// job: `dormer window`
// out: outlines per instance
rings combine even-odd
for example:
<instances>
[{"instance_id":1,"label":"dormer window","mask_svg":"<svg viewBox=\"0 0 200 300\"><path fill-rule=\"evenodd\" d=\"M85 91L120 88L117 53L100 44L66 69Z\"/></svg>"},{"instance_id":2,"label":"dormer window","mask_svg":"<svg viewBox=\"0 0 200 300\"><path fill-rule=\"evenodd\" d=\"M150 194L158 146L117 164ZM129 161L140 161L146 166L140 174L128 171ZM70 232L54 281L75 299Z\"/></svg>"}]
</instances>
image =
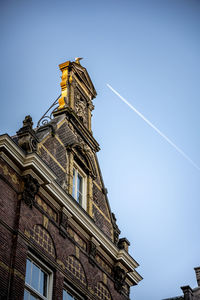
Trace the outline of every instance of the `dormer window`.
<instances>
[{"instance_id":1,"label":"dormer window","mask_svg":"<svg viewBox=\"0 0 200 300\"><path fill-rule=\"evenodd\" d=\"M73 169L73 186L72 195L77 202L85 209L86 209L86 174L75 165Z\"/></svg>"}]
</instances>

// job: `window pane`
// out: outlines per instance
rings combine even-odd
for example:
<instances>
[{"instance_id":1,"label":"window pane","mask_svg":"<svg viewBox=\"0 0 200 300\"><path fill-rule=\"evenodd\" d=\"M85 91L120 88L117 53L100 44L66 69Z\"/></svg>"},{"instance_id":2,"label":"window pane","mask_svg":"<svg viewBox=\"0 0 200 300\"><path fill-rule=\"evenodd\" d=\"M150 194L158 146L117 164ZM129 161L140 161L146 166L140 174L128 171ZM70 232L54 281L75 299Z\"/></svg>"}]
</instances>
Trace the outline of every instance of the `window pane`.
<instances>
[{"instance_id":1,"label":"window pane","mask_svg":"<svg viewBox=\"0 0 200 300\"><path fill-rule=\"evenodd\" d=\"M26 267L26 273L25 282L29 284L31 284L31 266L32 264L30 260L28 259L27 258Z\"/></svg>"},{"instance_id":2,"label":"window pane","mask_svg":"<svg viewBox=\"0 0 200 300\"><path fill-rule=\"evenodd\" d=\"M78 201L81 206L82 204L82 194L80 192L78 195Z\"/></svg>"},{"instance_id":3,"label":"window pane","mask_svg":"<svg viewBox=\"0 0 200 300\"><path fill-rule=\"evenodd\" d=\"M67 294L65 290L63 290L63 300L67 300Z\"/></svg>"},{"instance_id":4,"label":"window pane","mask_svg":"<svg viewBox=\"0 0 200 300\"><path fill-rule=\"evenodd\" d=\"M24 292L24 300L37 300L40 298L37 298L34 296L30 294L30 291L29 293L26 289Z\"/></svg>"},{"instance_id":5,"label":"window pane","mask_svg":"<svg viewBox=\"0 0 200 300\"><path fill-rule=\"evenodd\" d=\"M75 187L76 177L75 179L76 173L74 168L73 170L73 187L72 196L76 199L75 191Z\"/></svg>"},{"instance_id":6,"label":"window pane","mask_svg":"<svg viewBox=\"0 0 200 300\"><path fill-rule=\"evenodd\" d=\"M28 290L24 290L24 300L34 300L43 299L42 295L43 296L47 298L44 299L47 299L48 295L48 287L50 275L44 271L43 271L41 267L38 266L29 259L27 259L26 275L25 280L26 278L25 285L25 289L27 289ZM39 293L37 297L36 291ZM40 293L41 297L39 295Z\"/></svg>"},{"instance_id":7,"label":"window pane","mask_svg":"<svg viewBox=\"0 0 200 300\"><path fill-rule=\"evenodd\" d=\"M32 266L32 276L31 285L34 289L39 290L39 276L40 270L34 263Z\"/></svg>"},{"instance_id":8,"label":"window pane","mask_svg":"<svg viewBox=\"0 0 200 300\"><path fill-rule=\"evenodd\" d=\"M40 298L37 298L32 295L30 295L30 300L38 300Z\"/></svg>"},{"instance_id":9,"label":"window pane","mask_svg":"<svg viewBox=\"0 0 200 300\"><path fill-rule=\"evenodd\" d=\"M81 175L79 173L78 175L77 184L78 198L79 199L77 199L80 205L82 205L82 198L83 184L83 179Z\"/></svg>"},{"instance_id":10,"label":"window pane","mask_svg":"<svg viewBox=\"0 0 200 300\"><path fill-rule=\"evenodd\" d=\"M77 188L80 193L82 193L82 190L83 186L82 188L83 184L83 178L79 173L78 175L78 179L77 186L78 184Z\"/></svg>"},{"instance_id":11,"label":"window pane","mask_svg":"<svg viewBox=\"0 0 200 300\"><path fill-rule=\"evenodd\" d=\"M63 300L77 300L65 290L63 292Z\"/></svg>"},{"instance_id":12,"label":"window pane","mask_svg":"<svg viewBox=\"0 0 200 300\"><path fill-rule=\"evenodd\" d=\"M39 290L38 290L43 296L47 297L47 274L41 270L40 271L40 277L39 286Z\"/></svg>"},{"instance_id":13,"label":"window pane","mask_svg":"<svg viewBox=\"0 0 200 300\"><path fill-rule=\"evenodd\" d=\"M69 294L67 292L67 300L74 300L75 298Z\"/></svg>"},{"instance_id":14,"label":"window pane","mask_svg":"<svg viewBox=\"0 0 200 300\"><path fill-rule=\"evenodd\" d=\"M40 270L40 275L39 290L38 290L43 296L44 294L44 272Z\"/></svg>"},{"instance_id":15,"label":"window pane","mask_svg":"<svg viewBox=\"0 0 200 300\"><path fill-rule=\"evenodd\" d=\"M29 300L29 295L30 295L28 291L26 289L24 292L24 300Z\"/></svg>"}]
</instances>

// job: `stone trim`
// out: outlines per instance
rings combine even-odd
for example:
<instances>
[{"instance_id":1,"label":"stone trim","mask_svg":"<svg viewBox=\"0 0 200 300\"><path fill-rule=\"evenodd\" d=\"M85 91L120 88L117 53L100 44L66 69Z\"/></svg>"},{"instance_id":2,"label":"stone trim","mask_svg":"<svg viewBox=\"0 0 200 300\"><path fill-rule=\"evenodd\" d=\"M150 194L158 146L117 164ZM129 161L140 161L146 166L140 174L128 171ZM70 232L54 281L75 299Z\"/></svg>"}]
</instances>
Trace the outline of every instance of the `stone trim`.
<instances>
[{"instance_id":1,"label":"stone trim","mask_svg":"<svg viewBox=\"0 0 200 300\"><path fill-rule=\"evenodd\" d=\"M96 226L93 220L86 212L73 202L71 198L62 188L56 181L56 176L50 169L42 160L36 153L31 153L26 155L12 140L8 135L2 135L0 138L0 150L4 150L8 155L14 161L23 169L33 169L41 178L46 185L47 186L43 186L50 195L71 214L73 219L82 226L87 233L91 236L95 236L96 239L100 245L108 254L113 259L117 262L119 262L124 266L122 267L129 269L127 277L133 284L137 284L143 278L134 270L139 266L137 262L124 250L119 250L117 246Z\"/></svg>"}]
</instances>

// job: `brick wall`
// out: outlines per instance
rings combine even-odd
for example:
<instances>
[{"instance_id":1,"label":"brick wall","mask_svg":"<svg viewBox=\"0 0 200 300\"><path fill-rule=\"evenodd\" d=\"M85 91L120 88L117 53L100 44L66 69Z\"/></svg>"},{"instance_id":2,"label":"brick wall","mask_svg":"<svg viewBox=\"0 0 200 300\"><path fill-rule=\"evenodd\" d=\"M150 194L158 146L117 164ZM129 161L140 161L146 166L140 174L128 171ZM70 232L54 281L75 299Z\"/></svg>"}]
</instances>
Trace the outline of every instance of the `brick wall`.
<instances>
[{"instance_id":1,"label":"brick wall","mask_svg":"<svg viewBox=\"0 0 200 300\"><path fill-rule=\"evenodd\" d=\"M56 136L52 137L50 132L48 137L45 138L45 140L40 142L39 149L39 153L42 158L54 172L57 176L58 183L66 189L69 183L67 180L69 180L69 162L66 158L67 156L66 146L71 145L80 141L83 148L83 139L76 131L75 135L75 130L72 125L67 123L67 120L62 120L61 125L57 124L57 128L55 131L55 135ZM94 204L92 209L93 213L92 217L93 217L96 224L110 239L113 239L113 229L109 210L105 195L102 190L103 185L101 181L101 177L98 168L98 163L94 161L96 160L96 156L91 152L90 157L92 163L95 170L96 175L95 184L93 180L93 194L92 196ZM84 168L84 164L87 166L87 159L84 155L84 151L77 153L78 149L75 152L74 158L78 161L82 162L83 165L80 166ZM86 175L88 171L86 167L85 173L86 171Z\"/></svg>"},{"instance_id":2,"label":"brick wall","mask_svg":"<svg viewBox=\"0 0 200 300\"><path fill-rule=\"evenodd\" d=\"M90 250L87 238L73 225L69 223L66 229L67 233L65 237L61 234L60 226L61 220L61 208L56 207L51 203L40 193L35 197L35 201L31 209L23 200L21 196L20 186L23 187L22 180L8 165L1 161L1 165L7 166L9 172L1 173L0 184L0 283L0 300L7 296L11 299L19 300L23 299L26 264L26 259L29 252L33 253L51 269L54 275L53 288L53 299L62 299L62 293L64 282L68 282L89 299L104 299L110 295L113 300L128 299L116 291L114 287L114 281L111 273L108 272L108 267L95 258L92 265L90 261ZM19 179L16 187L16 180L8 182L7 177L12 175ZM104 288L102 293L98 292L102 285Z\"/></svg>"}]
</instances>

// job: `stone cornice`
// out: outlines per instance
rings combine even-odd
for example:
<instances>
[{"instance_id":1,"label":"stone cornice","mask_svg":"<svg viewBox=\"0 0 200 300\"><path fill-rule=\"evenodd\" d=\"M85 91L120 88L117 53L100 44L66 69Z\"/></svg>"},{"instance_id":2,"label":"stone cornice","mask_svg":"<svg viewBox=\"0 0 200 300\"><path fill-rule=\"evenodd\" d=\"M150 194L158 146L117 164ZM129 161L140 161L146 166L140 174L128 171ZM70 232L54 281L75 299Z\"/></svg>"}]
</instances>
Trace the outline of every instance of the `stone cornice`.
<instances>
[{"instance_id":1,"label":"stone cornice","mask_svg":"<svg viewBox=\"0 0 200 300\"><path fill-rule=\"evenodd\" d=\"M80 224L89 235L94 237L103 249L117 262L120 262L128 271L128 278L133 284L137 284L143 278L134 270L139 266L137 262L124 250L119 250L116 246L95 224L93 220L76 202L72 200L71 196L66 193L63 189L56 181L56 176L46 164L42 160L36 153L25 154L25 152L16 144L14 142L7 134L0 136L0 155L2 151L15 163L22 172L29 170L36 173L36 175L40 177L44 183L43 188L59 203L70 213L75 221Z\"/></svg>"},{"instance_id":2,"label":"stone cornice","mask_svg":"<svg viewBox=\"0 0 200 300\"><path fill-rule=\"evenodd\" d=\"M44 183L48 183L52 182L56 180L56 176L52 171L42 160L37 154L33 152L34 153L27 154L16 144L15 144L11 138L11 137L6 134L0 136L0 150L6 153L9 157L13 159L13 163L15 161L18 167L20 167L24 170L29 169L29 168L34 170L41 177L44 182Z\"/></svg>"}]
</instances>

